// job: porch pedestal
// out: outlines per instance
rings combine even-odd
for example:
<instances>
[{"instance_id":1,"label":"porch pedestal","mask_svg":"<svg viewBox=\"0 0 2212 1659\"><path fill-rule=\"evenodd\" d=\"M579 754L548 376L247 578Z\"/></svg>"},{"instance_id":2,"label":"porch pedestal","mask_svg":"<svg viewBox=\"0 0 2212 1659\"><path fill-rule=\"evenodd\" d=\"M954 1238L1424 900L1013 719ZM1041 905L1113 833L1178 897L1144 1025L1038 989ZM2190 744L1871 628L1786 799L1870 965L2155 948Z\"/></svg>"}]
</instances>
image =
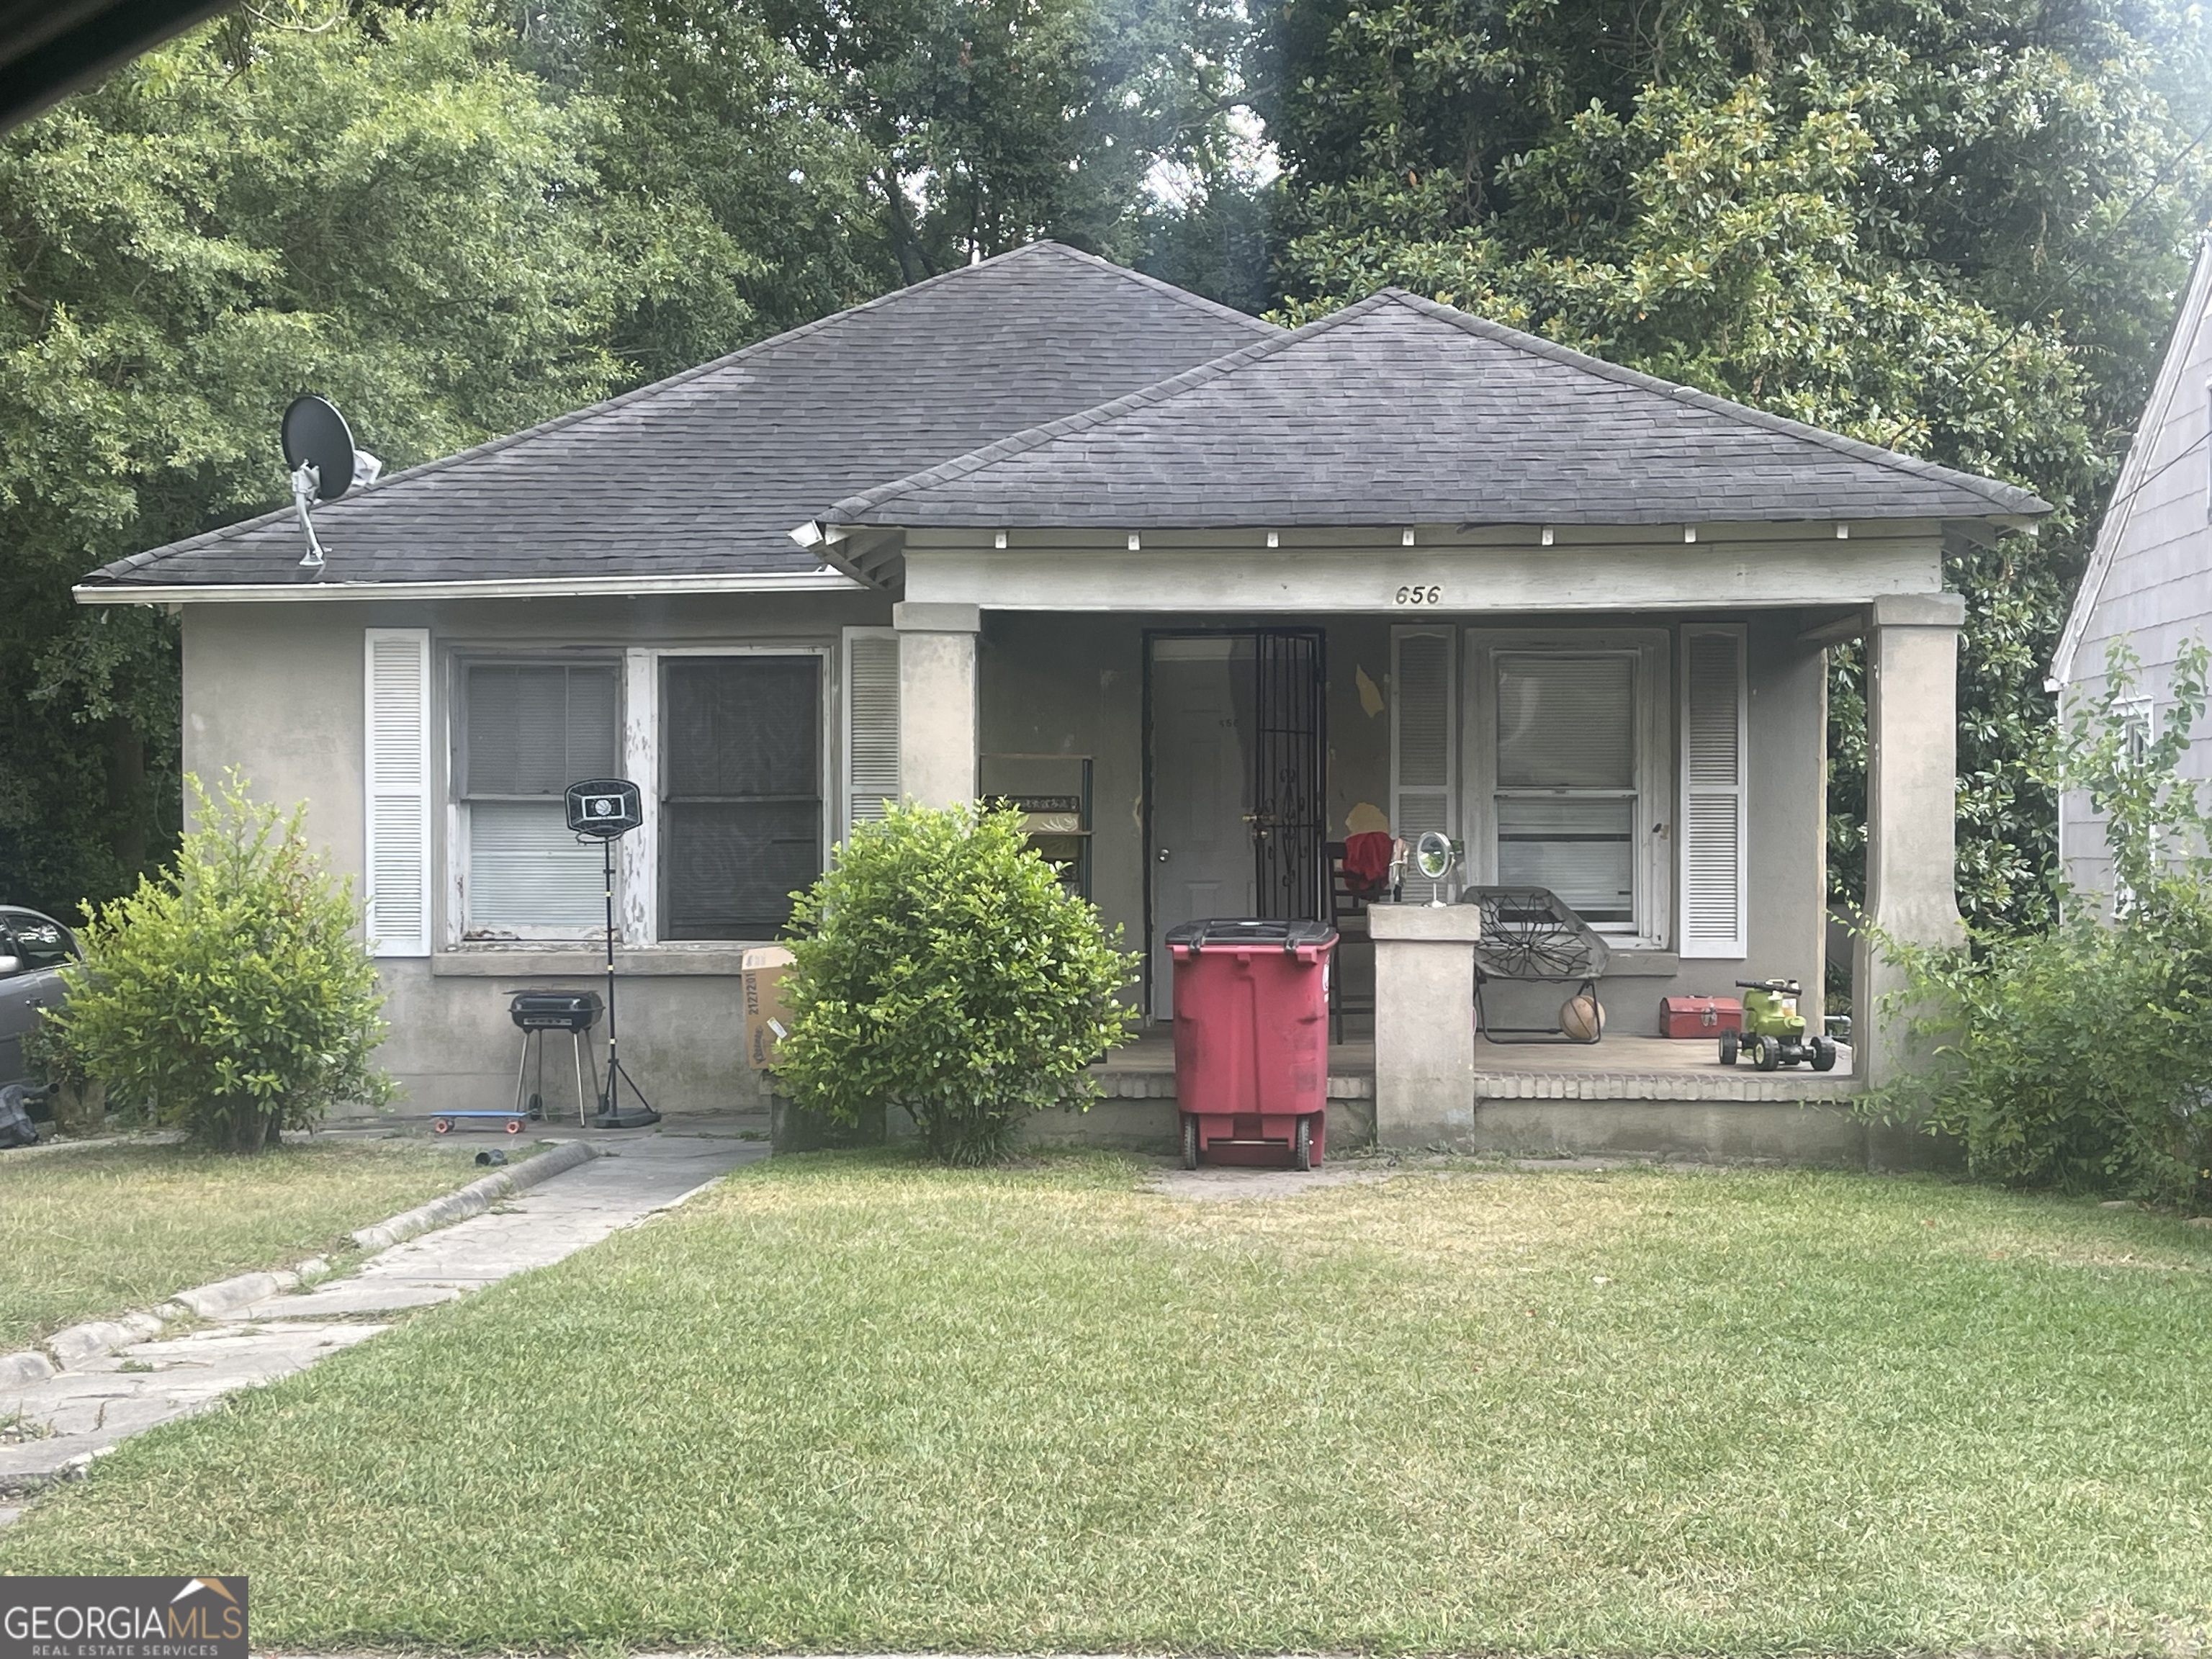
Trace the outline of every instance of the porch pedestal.
<instances>
[{"instance_id":1,"label":"porch pedestal","mask_svg":"<svg viewBox=\"0 0 2212 1659\"><path fill-rule=\"evenodd\" d=\"M976 799L978 760L976 643L980 628L980 607L971 605L902 602L894 605L894 624L900 636L900 752L902 794L909 800L936 807L965 804Z\"/></svg>"},{"instance_id":2,"label":"porch pedestal","mask_svg":"<svg viewBox=\"0 0 2212 1659\"><path fill-rule=\"evenodd\" d=\"M1887 597L1874 601L1865 638L1868 720L1866 914L1874 925L1897 940L1929 946L1955 945L1965 939L1954 890L1957 643L1965 609L1960 595L1944 593ZM1905 1010L1883 1014L1881 1000L1903 986L1905 978L1868 939L1859 938L1854 945L1854 1033L1862 1075L1871 1087L1880 1087L1926 1060L1927 1044L1909 1038Z\"/></svg>"},{"instance_id":3,"label":"porch pedestal","mask_svg":"<svg viewBox=\"0 0 2212 1659\"><path fill-rule=\"evenodd\" d=\"M1474 1109L1474 948L1479 936L1480 912L1474 905L1416 906L1377 904L1367 912L1376 963L1376 1138L1382 1146L1412 1147L1458 1141L1473 1133Z\"/></svg>"}]
</instances>

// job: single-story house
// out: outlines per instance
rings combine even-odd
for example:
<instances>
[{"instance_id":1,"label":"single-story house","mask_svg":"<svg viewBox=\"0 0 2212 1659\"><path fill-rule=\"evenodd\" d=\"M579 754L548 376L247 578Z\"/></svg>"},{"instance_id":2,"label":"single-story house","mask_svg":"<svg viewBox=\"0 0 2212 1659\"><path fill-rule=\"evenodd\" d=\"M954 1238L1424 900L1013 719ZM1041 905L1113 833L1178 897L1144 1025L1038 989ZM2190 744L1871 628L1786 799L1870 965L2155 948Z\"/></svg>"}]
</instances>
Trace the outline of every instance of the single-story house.
<instances>
[{"instance_id":1,"label":"single-story house","mask_svg":"<svg viewBox=\"0 0 2212 1659\"><path fill-rule=\"evenodd\" d=\"M1797 1105L1850 1093L1905 1056L1876 1032L1833 1078L1745 1075L1650 1039L1659 998L1777 975L1824 984L1826 650L1861 638L1871 662L1869 912L1902 938L1951 938L1956 598L1942 588L1945 543L2029 529L2047 507L2032 495L1663 382L1395 289L1288 331L1063 246L1045 242L902 289L597 406L390 477L319 513L327 565L309 571L289 510L132 556L86 579L83 602L165 605L183 618L185 763L202 775L238 766L264 798L301 800L337 868L358 876L390 1001L386 1061L424 1105L504 1105L514 1085L513 989L593 981L602 937L600 855L564 829L559 794L573 779L619 772L643 785L647 824L621 842L618 927L627 1059L664 1109L757 1101L735 1018L738 953L775 934L847 828L894 799L1022 798L1048 849L1146 959L1146 1012L1169 1014L1163 934L1195 915L1328 914L1339 894L1328 848L1359 827L1443 830L1465 843L1465 879L1551 886L1608 940L1607 1041L1576 1054L1475 1042L1465 1010L1470 945L1431 918L1373 922L1370 961L1347 949L1342 985L1375 1000L1370 1047L1346 1031L1344 1094L1391 1141L1833 1152L1856 1133ZM1156 1073L1091 1125L1164 1140L1173 1127ZM1863 1011L1883 974L1863 960L1855 975Z\"/></svg>"},{"instance_id":2,"label":"single-story house","mask_svg":"<svg viewBox=\"0 0 2212 1659\"><path fill-rule=\"evenodd\" d=\"M2208 462L2208 438L2212 433L2212 237L2202 240L2154 386L2131 441L2045 683L2068 712L2100 701L2106 690L2107 653L2124 643L2141 662L2136 687L2119 708L2132 736L2145 743L2157 735L2173 706L2168 678L2180 648L2191 640L2212 643L2212 462ZM2086 792L2069 791L2058 802L2058 853L2062 870L2078 891L2102 907L2113 897L2114 877L2103 820ZM2195 730L2179 769L2186 776L2212 781L2212 731Z\"/></svg>"}]
</instances>

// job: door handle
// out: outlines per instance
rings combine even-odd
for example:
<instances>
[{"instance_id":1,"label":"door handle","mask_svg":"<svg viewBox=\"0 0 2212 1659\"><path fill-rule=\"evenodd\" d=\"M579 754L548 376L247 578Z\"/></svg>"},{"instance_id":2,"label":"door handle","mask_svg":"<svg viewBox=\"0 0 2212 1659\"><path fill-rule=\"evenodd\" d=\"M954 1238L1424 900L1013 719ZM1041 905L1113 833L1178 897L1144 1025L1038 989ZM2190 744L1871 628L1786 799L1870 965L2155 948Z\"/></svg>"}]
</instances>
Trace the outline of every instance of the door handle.
<instances>
[{"instance_id":1,"label":"door handle","mask_svg":"<svg viewBox=\"0 0 2212 1659\"><path fill-rule=\"evenodd\" d=\"M1157 854L1157 861L1164 863L1169 860L1170 854L1170 850L1165 848L1160 848Z\"/></svg>"}]
</instances>

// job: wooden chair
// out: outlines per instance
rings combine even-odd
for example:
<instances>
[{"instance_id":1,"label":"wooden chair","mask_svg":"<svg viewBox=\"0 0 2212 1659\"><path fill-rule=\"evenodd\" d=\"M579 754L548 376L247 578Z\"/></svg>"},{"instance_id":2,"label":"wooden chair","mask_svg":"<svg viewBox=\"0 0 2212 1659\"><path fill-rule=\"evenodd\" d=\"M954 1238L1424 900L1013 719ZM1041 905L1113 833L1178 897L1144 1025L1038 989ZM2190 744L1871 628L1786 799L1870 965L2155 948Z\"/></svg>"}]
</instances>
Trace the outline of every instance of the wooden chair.
<instances>
[{"instance_id":1,"label":"wooden chair","mask_svg":"<svg viewBox=\"0 0 2212 1659\"><path fill-rule=\"evenodd\" d=\"M1374 1015L1375 1000L1371 990L1359 997L1347 997L1345 992L1345 961L1348 950L1356 945L1364 951L1369 970L1366 982L1373 985L1373 945L1366 921L1368 903L1352 890L1343 867L1346 845L1340 841L1324 844L1329 874L1329 921L1338 930L1339 940L1329 980L1329 1008L1334 1042L1344 1042L1344 1015L1348 1012Z\"/></svg>"}]
</instances>

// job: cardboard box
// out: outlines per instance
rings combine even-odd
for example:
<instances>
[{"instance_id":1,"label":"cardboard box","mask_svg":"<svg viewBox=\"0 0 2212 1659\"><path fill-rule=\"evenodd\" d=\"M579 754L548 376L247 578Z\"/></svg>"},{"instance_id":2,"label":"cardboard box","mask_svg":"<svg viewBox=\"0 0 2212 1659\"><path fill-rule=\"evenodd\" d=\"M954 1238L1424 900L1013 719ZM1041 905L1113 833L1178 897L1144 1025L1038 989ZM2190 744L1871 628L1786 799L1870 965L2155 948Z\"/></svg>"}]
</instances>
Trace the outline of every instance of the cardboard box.
<instances>
[{"instance_id":1,"label":"cardboard box","mask_svg":"<svg viewBox=\"0 0 2212 1659\"><path fill-rule=\"evenodd\" d=\"M741 957L740 967L746 1050L752 1068L764 1070L772 1067L782 1037L787 1034L790 1015L785 995L785 977L794 958L786 948L771 946L747 950Z\"/></svg>"}]
</instances>

